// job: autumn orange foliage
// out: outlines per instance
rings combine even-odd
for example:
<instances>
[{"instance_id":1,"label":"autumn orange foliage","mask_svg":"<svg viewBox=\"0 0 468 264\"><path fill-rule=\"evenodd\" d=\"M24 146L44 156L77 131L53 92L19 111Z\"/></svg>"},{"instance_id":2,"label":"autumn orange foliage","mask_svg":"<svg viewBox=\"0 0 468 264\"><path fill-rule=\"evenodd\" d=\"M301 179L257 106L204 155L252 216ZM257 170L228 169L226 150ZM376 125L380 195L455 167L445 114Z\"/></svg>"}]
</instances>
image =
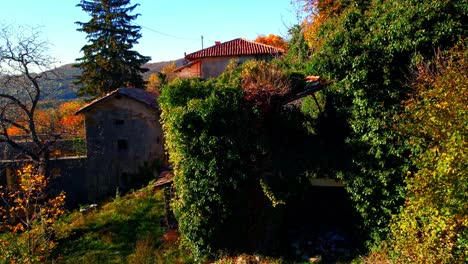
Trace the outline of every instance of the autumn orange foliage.
<instances>
[{"instance_id":1,"label":"autumn orange foliage","mask_svg":"<svg viewBox=\"0 0 468 264\"><path fill-rule=\"evenodd\" d=\"M27 165L22 169L18 170L17 175L18 182L16 187L11 188L7 191L3 191L0 187L2 200L7 206L3 209L3 213L7 212L2 219L10 219L2 227L14 232L23 231L30 229L33 222L37 220L42 220L47 224L51 224L53 219L64 213L63 208L65 196L63 192L56 197L45 201L46 195L45 191L48 184L48 181L44 175L37 173L36 169L31 165Z\"/></svg>"},{"instance_id":2,"label":"autumn orange foliage","mask_svg":"<svg viewBox=\"0 0 468 264\"><path fill-rule=\"evenodd\" d=\"M84 137L84 119L83 115L75 115L75 113L79 108L83 106L83 104L79 102L65 102L59 106L58 111L58 116L57 125L61 128L62 132L68 135L73 135L76 137Z\"/></svg>"},{"instance_id":3,"label":"autumn orange foliage","mask_svg":"<svg viewBox=\"0 0 468 264\"><path fill-rule=\"evenodd\" d=\"M84 104L80 102L64 102L56 109L39 109L35 111L34 119L36 128L39 134L60 134L62 138L69 138L84 137L84 119L82 115L77 115L73 114ZM17 136L26 135L25 131L15 126L10 126L7 130L8 136ZM16 122L24 127L28 127L28 125L25 118L18 117Z\"/></svg>"},{"instance_id":4,"label":"autumn orange foliage","mask_svg":"<svg viewBox=\"0 0 468 264\"><path fill-rule=\"evenodd\" d=\"M282 37L272 34L270 34L266 36L262 35L259 35L255 40L255 42L264 44L272 46L285 50L287 47L287 43Z\"/></svg>"},{"instance_id":5,"label":"autumn orange foliage","mask_svg":"<svg viewBox=\"0 0 468 264\"><path fill-rule=\"evenodd\" d=\"M25 132L17 127L13 126L12 126L8 128L7 129L7 134L11 136L17 136L25 134L23 133Z\"/></svg>"},{"instance_id":6,"label":"autumn orange foliage","mask_svg":"<svg viewBox=\"0 0 468 264\"><path fill-rule=\"evenodd\" d=\"M302 27L304 31L304 35L309 45L313 49L320 44L320 40L317 36L318 30L319 28L329 17L339 13L343 7L341 1L333 0L296 0L302 3L302 10L305 14L305 18L302 22Z\"/></svg>"},{"instance_id":7,"label":"autumn orange foliage","mask_svg":"<svg viewBox=\"0 0 468 264\"><path fill-rule=\"evenodd\" d=\"M32 263L41 262L45 260L50 252L57 244L53 241L53 230L52 226L57 218L64 213L65 195L63 192L54 197L48 197L47 189L48 185L48 179L42 174L38 173L37 169L30 164L17 171L17 185L6 188L0 186L0 200L2 204L0 208L0 231L16 235L14 240L7 239L3 236L0 237L0 262L19 263L17 262Z\"/></svg>"}]
</instances>

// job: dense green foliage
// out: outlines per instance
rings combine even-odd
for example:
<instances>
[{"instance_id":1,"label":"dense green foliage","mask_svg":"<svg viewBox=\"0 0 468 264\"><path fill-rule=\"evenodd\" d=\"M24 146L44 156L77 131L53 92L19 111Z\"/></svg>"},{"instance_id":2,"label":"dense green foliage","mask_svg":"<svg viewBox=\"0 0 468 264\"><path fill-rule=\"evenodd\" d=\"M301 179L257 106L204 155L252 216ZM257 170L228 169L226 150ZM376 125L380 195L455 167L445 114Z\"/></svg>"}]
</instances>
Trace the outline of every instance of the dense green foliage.
<instances>
[{"instance_id":1,"label":"dense green foliage","mask_svg":"<svg viewBox=\"0 0 468 264\"><path fill-rule=\"evenodd\" d=\"M304 36L303 30L299 25L295 25L290 28L288 32L291 37L288 42L288 46L286 54L284 60L288 65L289 68L296 68L302 70L305 66L306 62L309 58L311 54L311 50L308 46Z\"/></svg>"},{"instance_id":2,"label":"dense green foliage","mask_svg":"<svg viewBox=\"0 0 468 264\"><path fill-rule=\"evenodd\" d=\"M331 146L337 135L328 128L328 120L322 115L325 109L323 93L319 96L321 109L309 100L303 114L298 106L286 104L292 93L298 93L304 86L303 77L284 69L281 62L249 61L238 67L230 68L216 80L202 81L197 79L177 80L166 86L159 100L162 110L162 119L166 140L166 145L175 173L176 198L173 205L184 245L188 247L197 259L215 256L219 251L226 252L245 251L271 253L285 250L286 220L286 209L303 202L304 193L310 188L309 179L326 176L333 177L335 169L341 165L335 163L334 157L344 155ZM308 128L317 131L312 135L308 133ZM320 122L322 129L315 129Z\"/></svg>"},{"instance_id":3,"label":"dense green foliage","mask_svg":"<svg viewBox=\"0 0 468 264\"><path fill-rule=\"evenodd\" d=\"M401 130L409 136L408 143L411 147L413 155L412 161L417 169L413 172L408 172L406 181L408 190L405 205L401 213L396 216L391 226L391 236L388 245L391 252L392 261L403 263L466 263L468 259L468 170L466 165L468 144L468 51L464 51L451 54L449 59L440 58L432 64L420 64L413 85L416 94L404 104L406 112L402 117Z\"/></svg>"},{"instance_id":4,"label":"dense green foliage","mask_svg":"<svg viewBox=\"0 0 468 264\"><path fill-rule=\"evenodd\" d=\"M130 5L130 0L112 0L108 1L100 0L93 0L89 1L83 0L77 5L92 17L90 21L86 22L76 22L80 27L78 31L86 33L89 44L82 47L83 57L78 59L76 66L82 69L82 73L78 78L77 84L85 85L79 89L80 95L87 95L94 96L104 94L121 87L130 87L143 88L145 83L141 74L149 70L141 67L145 63L149 61L150 57L140 55L137 51L132 50L134 44L138 44L138 39L142 36L139 32L141 27L133 24L132 21L136 19L139 14L129 15L139 4Z\"/></svg>"},{"instance_id":5,"label":"dense green foliage","mask_svg":"<svg viewBox=\"0 0 468 264\"><path fill-rule=\"evenodd\" d=\"M468 263L467 170L467 63L466 38L468 31L468 4L466 0L430 0L306 1L319 13L305 36L306 26L293 26L286 56L280 60L247 62L240 66L232 64L219 78L206 81L195 79L176 80L165 86L159 99L166 146L175 175L174 184L177 193L172 204L179 226L181 243L195 259L181 259L178 251L166 246L161 223L164 214L161 193L155 194L150 187L114 201L86 214L73 213L54 224L54 238L58 239L53 257L64 263L87 262L200 262L218 255L242 252L270 253L286 247L288 224L295 224L286 213L314 207L302 205L318 201L304 201L304 197L310 197L311 180L323 177L342 179L363 221L363 240L374 246L375 259L398 263ZM123 86L144 87L142 65L150 59L131 50L141 36L139 27L131 23L138 15L128 15L137 7L128 0L82 0L78 6L93 17L88 23L76 22L91 44L83 46L84 55L76 66L83 70L76 84L85 85L79 90L82 95L96 96ZM331 85L301 100L289 100L305 88L304 75L321 75ZM55 86L60 93L65 85L53 79L43 85ZM19 238L15 233L2 233L2 241Z\"/></svg>"},{"instance_id":6,"label":"dense green foliage","mask_svg":"<svg viewBox=\"0 0 468 264\"><path fill-rule=\"evenodd\" d=\"M461 1L390 1L340 1L340 8L320 25L317 36L320 40L314 48L315 52L308 66L311 73L325 76L334 82L328 91L334 99L334 105L341 120L351 128L347 139L346 146L350 152L351 166L342 172L341 176L365 223L366 230L377 240L385 237L391 214L397 212L405 194L404 176L410 165L406 154L408 146L404 144L404 139L394 128L397 121L394 117L403 110L401 103L408 91L405 85L407 72L412 62L422 57L432 57L435 49L447 50L467 34L467 5Z\"/></svg>"},{"instance_id":7,"label":"dense green foliage","mask_svg":"<svg viewBox=\"0 0 468 264\"><path fill-rule=\"evenodd\" d=\"M174 167L175 176L176 197L173 203L174 212L178 221L183 243L188 247L197 259L214 254L232 241L226 239L227 234L226 223L233 214L234 204L243 199L239 196L239 190L246 178L244 161L242 157L249 147L248 141L247 114L241 103L242 92L239 88L226 86L212 82L206 82L194 80L178 80L164 89L159 101L163 112L162 118L170 160Z\"/></svg>"}]
</instances>

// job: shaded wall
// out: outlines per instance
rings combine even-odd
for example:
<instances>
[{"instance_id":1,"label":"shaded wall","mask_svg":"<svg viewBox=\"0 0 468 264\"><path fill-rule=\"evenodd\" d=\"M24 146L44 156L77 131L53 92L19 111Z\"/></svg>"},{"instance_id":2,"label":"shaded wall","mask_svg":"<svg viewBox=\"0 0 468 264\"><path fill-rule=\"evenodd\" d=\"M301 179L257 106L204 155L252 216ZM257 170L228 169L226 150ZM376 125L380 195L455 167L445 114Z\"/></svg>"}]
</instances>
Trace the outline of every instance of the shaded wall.
<instances>
[{"instance_id":1,"label":"shaded wall","mask_svg":"<svg viewBox=\"0 0 468 264\"><path fill-rule=\"evenodd\" d=\"M186 78L197 77L201 77L201 62L196 62L189 65L188 65L183 68L182 68L176 72L177 76L180 78Z\"/></svg>"},{"instance_id":2,"label":"shaded wall","mask_svg":"<svg viewBox=\"0 0 468 264\"><path fill-rule=\"evenodd\" d=\"M159 114L158 110L140 102L125 96L118 95L110 99L94 106L89 110L85 112L86 124L86 152L87 156L54 158L50 160L51 179L49 192L58 193L63 189L67 194L67 205L74 208L80 204L93 203L115 195L116 191L123 192L141 187L157 177L158 170L165 164L164 141L162 129L159 120ZM15 171L28 163L20 153L5 144L0 144L0 185L7 186L16 180ZM59 141L51 151L60 150L60 155L73 153L77 142L65 141ZM21 144L31 145L27 141Z\"/></svg>"},{"instance_id":3,"label":"shaded wall","mask_svg":"<svg viewBox=\"0 0 468 264\"><path fill-rule=\"evenodd\" d=\"M144 104L124 96L116 96L97 105L85 112L88 159L86 165L87 182L85 184L88 191L88 200L93 201L114 195L118 191L124 192L132 188L138 188L138 182L144 182L157 177L156 167L161 165L164 160L164 142L162 130L159 120L159 115L158 111Z\"/></svg>"},{"instance_id":4,"label":"shaded wall","mask_svg":"<svg viewBox=\"0 0 468 264\"><path fill-rule=\"evenodd\" d=\"M65 156L70 157L77 156L86 155L86 144L85 139L81 138L76 138L74 139L61 139L54 142L53 144L49 145L49 149L52 157L63 157ZM14 148L7 143L1 142L0 145L0 160L15 160L25 158L21 150ZM34 152L37 151L34 143L29 140L31 139L26 136L24 140L18 139L14 139L18 144L26 149L30 150Z\"/></svg>"},{"instance_id":5,"label":"shaded wall","mask_svg":"<svg viewBox=\"0 0 468 264\"><path fill-rule=\"evenodd\" d=\"M245 56L240 56L218 57L210 57L202 59L201 72L202 76L201 77L206 79L211 78L215 78L225 71L227 66L233 61L239 65L247 61L252 60L268 60L272 58L271 56L267 55L243 55Z\"/></svg>"},{"instance_id":6,"label":"shaded wall","mask_svg":"<svg viewBox=\"0 0 468 264\"><path fill-rule=\"evenodd\" d=\"M86 176L86 157L82 156L70 157L51 159L49 164L51 173L48 192L54 196L62 191L66 192L66 204L68 208L75 208L81 204L85 204L89 202L86 195L87 191L84 183L87 181ZM0 160L0 185L8 187L14 186L17 181L16 175L16 171L26 165L28 162L24 160Z\"/></svg>"}]
</instances>

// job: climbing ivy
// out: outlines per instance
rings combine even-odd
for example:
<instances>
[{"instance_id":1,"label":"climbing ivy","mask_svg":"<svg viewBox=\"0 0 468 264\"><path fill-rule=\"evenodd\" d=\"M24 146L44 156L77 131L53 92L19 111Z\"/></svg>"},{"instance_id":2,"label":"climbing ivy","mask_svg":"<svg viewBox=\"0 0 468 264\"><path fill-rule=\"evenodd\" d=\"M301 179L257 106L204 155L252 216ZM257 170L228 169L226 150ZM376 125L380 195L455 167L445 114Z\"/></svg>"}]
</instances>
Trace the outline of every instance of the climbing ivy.
<instances>
[{"instance_id":1,"label":"climbing ivy","mask_svg":"<svg viewBox=\"0 0 468 264\"><path fill-rule=\"evenodd\" d=\"M370 240L379 240L386 237L391 214L396 213L402 203L405 192L404 175L411 165L407 155L409 146L405 142L404 138L395 128L399 119L394 117L404 110L401 103L408 94L407 80L408 70L417 58L429 58L433 56L436 49L447 50L468 34L466 19L468 13L466 1L428 1L416 0L410 1L396 0L376 1L341 1L340 11L320 22L316 37L319 39L307 68L310 73L328 78L334 82L328 90L328 98L333 98L333 104L337 112L337 116L349 129L345 145L349 152L350 166L341 171L340 176L344 181L358 211L364 219L364 228Z\"/></svg>"},{"instance_id":2,"label":"climbing ivy","mask_svg":"<svg viewBox=\"0 0 468 264\"><path fill-rule=\"evenodd\" d=\"M176 195L172 206L179 225L183 245L189 248L196 259L201 260L205 257L213 256L229 242L225 237L229 232L227 221L229 217L233 215L234 204L239 201L241 186L246 179L246 167L242 158L243 153L247 153L249 136L246 127L248 117L242 103L242 92L239 88L227 86L211 81L206 82L194 79L187 80L177 80L170 85L165 87L159 101L162 109L162 119L170 160L174 167Z\"/></svg>"}]
</instances>

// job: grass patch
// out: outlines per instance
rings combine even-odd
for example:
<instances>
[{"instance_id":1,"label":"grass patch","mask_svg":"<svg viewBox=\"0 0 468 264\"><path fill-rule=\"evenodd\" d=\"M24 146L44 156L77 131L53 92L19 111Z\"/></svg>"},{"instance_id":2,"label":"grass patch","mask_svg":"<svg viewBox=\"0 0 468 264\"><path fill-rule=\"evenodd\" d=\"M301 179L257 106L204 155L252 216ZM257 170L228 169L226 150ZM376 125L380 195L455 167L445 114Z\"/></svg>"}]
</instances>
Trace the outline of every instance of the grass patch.
<instances>
[{"instance_id":1,"label":"grass patch","mask_svg":"<svg viewBox=\"0 0 468 264\"><path fill-rule=\"evenodd\" d=\"M53 254L54 259L59 263L183 263L190 262L187 254L178 249L177 239L165 240L167 230L160 224L165 214L162 190L156 192L149 186L122 197L117 197L112 201L104 204L95 209L84 214L77 211L69 213L58 221L55 226L56 237L59 243Z\"/></svg>"}]
</instances>

